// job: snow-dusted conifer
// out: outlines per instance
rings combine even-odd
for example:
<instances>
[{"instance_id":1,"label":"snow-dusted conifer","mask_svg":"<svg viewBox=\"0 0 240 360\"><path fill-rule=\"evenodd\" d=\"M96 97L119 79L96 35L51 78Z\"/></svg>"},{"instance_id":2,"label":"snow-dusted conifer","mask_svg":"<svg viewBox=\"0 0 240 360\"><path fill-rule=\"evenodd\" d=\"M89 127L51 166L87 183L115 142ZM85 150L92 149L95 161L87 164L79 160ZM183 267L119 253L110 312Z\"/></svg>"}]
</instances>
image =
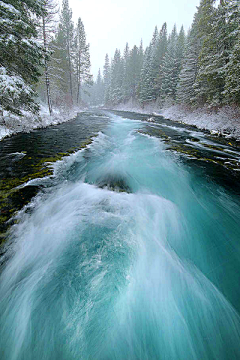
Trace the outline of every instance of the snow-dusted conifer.
<instances>
[{"instance_id":1,"label":"snow-dusted conifer","mask_svg":"<svg viewBox=\"0 0 240 360\"><path fill-rule=\"evenodd\" d=\"M90 61L89 44L86 43L86 36L84 26L80 17L78 20L77 27L75 33L73 52L73 66L75 74L77 91L76 92L76 101L78 105L81 100L81 88L84 82L85 86L92 86L92 76L90 73L90 69L91 65Z\"/></svg>"},{"instance_id":2,"label":"snow-dusted conifer","mask_svg":"<svg viewBox=\"0 0 240 360\"><path fill-rule=\"evenodd\" d=\"M73 47L74 25L72 19L72 11L69 7L68 0L63 0L62 7L59 24L53 46L54 46L54 52L53 56L58 66L55 67L54 76L55 80L55 84L58 89L58 95L57 93L55 101L58 105L62 105L73 106Z\"/></svg>"},{"instance_id":3,"label":"snow-dusted conifer","mask_svg":"<svg viewBox=\"0 0 240 360\"><path fill-rule=\"evenodd\" d=\"M153 33L152 39L148 47L146 48L144 56L143 65L141 70L141 74L138 95L139 100L143 106L147 103L154 101L156 97L155 96L155 87L154 85L155 81L155 77L157 68L156 49L157 44L158 40L158 30L156 26Z\"/></svg>"},{"instance_id":4,"label":"snow-dusted conifer","mask_svg":"<svg viewBox=\"0 0 240 360\"><path fill-rule=\"evenodd\" d=\"M164 23L160 31L157 43L155 48L154 55L154 64L155 62L154 69L154 85L155 97L156 99L160 97L161 95L161 90L163 75L161 71L161 68L163 64L163 60L165 56L167 49L168 42L167 35L167 25L168 24Z\"/></svg>"},{"instance_id":5,"label":"snow-dusted conifer","mask_svg":"<svg viewBox=\"0 0 240 360\"><path fill-rule=\"evenodd\" d=\"M180 103L190 104L193 100L195 95L194 84L195 83L198 71L198 60L201 47L200 46L200 40L198 34L199 8L197 12L194 16L194 20L187 39L187 43L185 52L181 71L179 77L179 81L177 87L177 101Z\"/></svg>"},{"instance_id":6,"label":"snow-dusted conifer","mask_svg":"<svg viewBox=\"0 0 240 360\"><path fill-rule=\"evenodd\" d=\"M227 3L228 13L228 21L227 21L229 32L228 30L229 54L229 61L225 68L225 85L223 94L224 96L224 103L234 103L240 105L240 85L239 81L240 77L240 5L238 0L231 0Z\"/></svg>"},{"instance_id":7,"label":"snow-dusted conifer","mask_svg":"<svg viewBox=\"0 0 240 360\"><path fill-rule=\"evenodd\" d=\"M161 95L162 99L168 98L175 99L176 90L177 86L180 69L179 67L178 50L178 37L176 27L175 25L170 36L166 52L161 69L163 79L162 80Z\"/></svg>"},{"instance_id":8,"label":"snow-dusted conifer","mask_svg":"<svg viewBox=\"0 0 240 360\"><path fill-rule=\"evenodd\" d=\"M123 83L124 65L122 57L121 59L121 54L120 50L116 49L113 60L112 59L111 70L111 92L110 97L111 95L111 101L112 105L116 105L122 102L123 100L123 96L122 87Z\"/></svg>"},{"instance_id":9,"label":"snow-dusted conifer","mask_svg":"<svg viewBox=\"0 0 240 360\"><path fill-rule=\"evenodd\" d=\"M51 87L51 74L50 65L52 49L51 48L52 40L55 29L56 20L56 16L58 12L58 3L54 0L42 0L44 12L43 12L40 23L40 29L39 33L41 42L44 48L44 76L45 90L48 107L50 115L52 114L52 108ZM38 92L41 85L39 85Z\"/></svg>"},{"instance_id":10,"label":"snow-dusted conifer","mask_svg":"<svg viewBox=\"0 0 240 360\"><path fill-rule=\"evenodd\" d=\"M125 102L129 100L130 96L130 74L130 52L128 43L126 43L123 56L123 68L124 66L123 82L122 90L123 96L123 102Z\"/></svg>"},{"instance_id":11,"label":"snow-dusted conifer","mask_svg":"<svg viewBox=\"0 0 240 360\"><path fill-rule=\"evenodd\" d=\"M207 103L211 105L219 105L222 91L223 91L224 80L222 75L222 71L219 70L224 66L222 59L224 58L219 55L225 51L222 41L222 38L218 40L219 32L225 29L216 25L224 20L221 13L214 6L216 0L203 0L201 4L201 14L198 25L198 35L201 39L202 43L199 59L199 68L195 84L194 83L195 97L195 101L199 104ZM220 19L218 21L218 15L221 15Z\"/></svg>"},{"instance_id":12,"label":"snow-dusted conifer","mask_svg":"<svg viewBox=\"0 0 240 360\"><path fill-rule=\"evenodd\" d=\"M195 87L197 91L197 99L200 99L212 106L218 106L224 103L225 99L226 89L225 83L226 79L226 72L228 67L228 63L231 58L231 52L237 40L239 24L239 6L236 0L231 0L227 1L221 0L217 8L213 6L215 1L205 1L204 5L207 8L210 25L208 25L208 32L205 31L205 35L200 55L199 70Z\"/></svg>"},{"instance_id":13,"label":"snow-dusted conifer","mask_svg":"<svg viewBox=\"0 0 240 360\"><path fill-rule=\"evenodd\" d=\"M105 60L103 71L103 75L104 91L104 103L107 107L110 103L110 94L111 88L110 90L111 84L111 71L109 57L106 53Z\"/></svg>"},{"instance_id":14,"label":"snow-dusted conifer","mask_svg":"<svg viewBox=\"0 0 240 360\"><path fill-rule=\"evenodd\" d=\"M240 106L240 80L239 82L240 76L240 36L239 34L239 38L233 49L230 59L226 67L226 74L225 89L224 93L225 99L225 103L232 103L236 104Z\"/></svg>"},{"instance_id":15,"label":"snow-dusted conifer","mask_svg":"<svg viewBox=\"0 0 240 360\"><path fill-rule=\"evenodd\" d=\"M155 81L157 74L159 70L159 62L158 53L159 37L157 25L154 30L154 31L151 42L149 46L149 61L148 82L148 94L149 101L155 101L157 97L155 87Z\"/></svg>"},{"instance_id":16,"label":"snow-dusted conifer","mask_svg":"<svg viewBox=\"0 0 240 360\"><path fill-rule=\"evenodd\" d=\"M99 69L97 78L96 83L96 101L97 105L102 105L104 102L104 84L103 79L101 74L101 70Z\"/></svg>"},{"instance_id":17,"label":"snow-dusted conifer","mask_svg":"<svg viewBox=\"0 0 240 360\"><path fill-rule=\"evenodd\" d=\"M35 92L31 86L38 81L40 74L39 70L43 63L44 52L42 47L37 40L37 18L41 17L44 11L42 1L38 0L34 1L26 1L28 0L16 1L5 0L0 2L0 107L1 113L4 109L14 114L22 115L21 109L37 112L39 108L35 101Z\"/></svg>"},{"instance_id":18,"label":"snow-dusted conifer","mask_svg":"<svg viewBox=\"0 0 240 360\"><path fill-rule=\"evenodd\" d=\"M131 51L130 50L129 63L129 88L130 90L129 99L132 99L134 102L136 99L137 91L139 80L140 82L140 77L142 65L142 50L135 45Z\"/></svg>"},{"instance_id":19,"label":"snow-dusted conifer","mask_svg":"<svg viewBox=\"0 0 240 360\"><path fill-rule=\"evenodd\" d=\"M138 99L144 108L145 103L146 104L152 101L152 97L151 78L151 71L150 66L152 57L152 53L151 44L146 49L144 55L143 65L141 71L140 81L139 88L139 92Z\"/></svg>"}]
</instances>

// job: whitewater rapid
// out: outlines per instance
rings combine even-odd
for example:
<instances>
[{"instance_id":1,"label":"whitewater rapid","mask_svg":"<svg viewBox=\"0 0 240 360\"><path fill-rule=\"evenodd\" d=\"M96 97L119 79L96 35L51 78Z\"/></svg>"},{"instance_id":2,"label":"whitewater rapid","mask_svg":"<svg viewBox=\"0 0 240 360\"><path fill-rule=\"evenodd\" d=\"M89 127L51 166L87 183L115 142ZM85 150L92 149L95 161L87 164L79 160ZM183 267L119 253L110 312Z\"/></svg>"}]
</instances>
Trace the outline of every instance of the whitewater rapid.
<instances>
[{"instance_id":1,"label":"whitewater rapid","mask_svg":"<svg viewBox=\"0 0 240 360\"><path fill-rule=\"evenodd\" d=\"M212 181L198 176L165 149L165 145L158 139L137 132L145 125L140 121L135 121L112 115L111 121L104 133L100 132L91 145L55 164L55 178L45 192L39 195L33 200L29 210L21 213L21 222L14 227L7 261L1 274L0 293L0 360L111 360L116 359L143 360L162 359L166 360L211 359L223 360L240 358L240 320L237 306L240 262L239 229L240 208L234 197Z\"/></svg>"}]
</instances>

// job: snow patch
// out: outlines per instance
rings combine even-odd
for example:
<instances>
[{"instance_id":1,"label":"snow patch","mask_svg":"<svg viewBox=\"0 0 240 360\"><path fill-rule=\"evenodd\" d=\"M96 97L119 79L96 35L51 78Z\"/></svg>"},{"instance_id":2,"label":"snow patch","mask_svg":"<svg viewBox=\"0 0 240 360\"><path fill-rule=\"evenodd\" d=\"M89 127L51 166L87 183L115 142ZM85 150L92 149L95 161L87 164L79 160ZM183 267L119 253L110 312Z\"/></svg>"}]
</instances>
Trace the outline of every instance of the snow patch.
<instances>
[{"instance_id":1,"label":"snow patch","mask_svg":"<svg viewBox=\"0 0 240 360\"><path fill-rule=\"evenodd\" d=\"M0 140L3 138L11 135L11 133L10 129L9 129L5 127L0 125Z\"/></svg>"},{"instance_id":2,"label":"snow patch","mask_svg":"<svg viewBox=\"0 0 240 360\"><path fill-rule=\"evenodd\" d=\"M213 135L222 136L229 138L235 138L240 140L240 110L229 106L222 107L217 111L209 111L209 109L201 108L203 109L187 109L179 105L175 105L168 108L162 108L161 115L171 120L190 125L193 125L200 129L207 130Z\"/></svg>"},{"instance_id":3,"label":"snow patch","mask_svg":"<svg viewBox=\"0 0 240 360\"><path fill-rule=\"evenodd\" d=\"M125 111L134 112L144 114L154 114L155 111L158 111L158 116L159 114L159 107L156 103L152 103L145 105L143 106L145 107L141 107L140 104L130 100L125 104L120 104L111 109L114 109L112 110Z\"/></svg>"},{"instance_id":4,"label":"snow patch","mask_svg":"<svg viewBox=\"0 0 240 360\"><path fill-rule=\"evenodd\" d=\"M13 135L20 132L29 132L35 129L39 128L43 128L47 127L51 125L56 125L71 120L76 117L78 113L85 111L85 110L74 109L70 111L65 111L55 110L51 116L49 114L48 109L45 105L41 105L39 115L34 115L31 113L26 111L22 111L23 115L22 117L15 115L9 113L3 110L3 116L0 115L0 140L5 137Z\"/></svg>"},{"instance_id":5,"label":"snow patch","mask_svg":"<svg viewBox=\"0 0 240 360\"><path fill-rule=\"evenodd\" d=\"M195 109L187 108L181 105L169 105L162 108L161 109L157 103L152 103L147 105L142 108L139 104L130 102L116 106L113 110L126 111L152 115L159 115L176 122L195 126L200 129L210 131L212 135L222 136L229 138L234 138L240 141L240 108L229 106L222 107L217 111L210 110L206 108L199 108Z\"/></svg>"}]
</instances>

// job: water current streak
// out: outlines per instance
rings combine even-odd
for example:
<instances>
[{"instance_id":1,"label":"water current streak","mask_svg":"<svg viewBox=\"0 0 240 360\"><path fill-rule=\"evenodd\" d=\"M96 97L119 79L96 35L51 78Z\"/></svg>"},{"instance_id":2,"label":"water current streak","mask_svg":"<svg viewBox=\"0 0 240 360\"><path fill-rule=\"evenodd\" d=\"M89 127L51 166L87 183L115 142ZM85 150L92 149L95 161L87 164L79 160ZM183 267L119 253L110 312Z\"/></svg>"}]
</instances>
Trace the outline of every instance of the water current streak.
<instances>
[{"instance_id":1,"label":"water current streak","mask_svg":"<svg viewBox=\"0 0 240 360\"><path fill-rule=\"evenodd\" d=\"M52 189L34 199L31 212L23 213L21 221L13 231L14 242L9 251L10 259L6 264L1 276L0 295L0 360L7 360L122 360L157 359L166 360L211 359L224 360L240 359L240 335L239 300L240 260L239 229L240 207L231 194L183 165L174 155L165 151L165 145L158 139L137 133L145 125L141 122L127 119L114 115L104 134L100 133L91 146L57 163Z\"/></svg>"}]
</instances>

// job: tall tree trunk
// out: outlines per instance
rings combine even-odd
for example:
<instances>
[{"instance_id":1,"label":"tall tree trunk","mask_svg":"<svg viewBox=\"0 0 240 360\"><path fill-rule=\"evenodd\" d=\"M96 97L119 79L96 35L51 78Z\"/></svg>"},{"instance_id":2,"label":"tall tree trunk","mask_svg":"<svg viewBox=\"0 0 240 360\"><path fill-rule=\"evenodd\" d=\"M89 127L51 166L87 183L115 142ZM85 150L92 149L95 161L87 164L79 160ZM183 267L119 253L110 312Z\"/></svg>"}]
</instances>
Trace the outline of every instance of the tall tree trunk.
<instances>
[{"instance_id":1,"label":"tall tree trunk","mask_svg":"<svg viewBox=\"0 0 240 360\"><path fill-rule=\"evenodd\" d=\"M45 16L43 16L43 36L45 55L44 59L45 71L45 78L47 97L49 112L49 114L52 115L52 106L50 90L50 82L48 69L47 52L47 44L46 33L46 29Z\"/></svg>"}]
</instances>

